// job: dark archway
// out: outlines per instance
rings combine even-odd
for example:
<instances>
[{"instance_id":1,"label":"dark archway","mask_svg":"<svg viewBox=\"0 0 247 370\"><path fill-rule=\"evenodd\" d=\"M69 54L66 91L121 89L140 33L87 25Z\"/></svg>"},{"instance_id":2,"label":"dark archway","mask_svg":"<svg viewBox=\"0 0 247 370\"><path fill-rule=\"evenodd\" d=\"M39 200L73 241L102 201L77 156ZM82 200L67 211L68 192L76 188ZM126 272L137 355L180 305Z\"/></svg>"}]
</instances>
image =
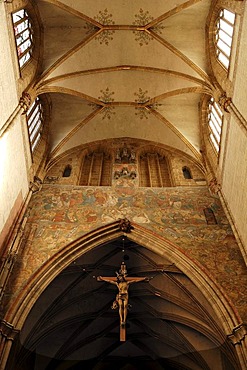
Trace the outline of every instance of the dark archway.
<instances>
[{"instance_id":1,"label":"dark archway","mask_svg":"<svg viewBox=\"0 0 247 370\"><path fill-rule=\"evenodd\" d=\"M122 235L89 251L73 261L52 281L40 296L30 312L21 331L18 341L12 351L7 369L24 370L57 370L64 369L76 370L80 368L99 370L112 368L128 370L142 369L167 370L211 369L212 368L223 369L226 363L231 363L231 369L238 369L234 350L225 340L225 336L218 322L217 317L210 304L193 282L172 262L165 255L161 256L137 243L126 236ZM129 276L144 276L153 277L149 283L138 283L130 287L130 303L132 307L127 316L127 342L119 342L119 319L118 312L111 309L112 302L115 298L117 292L115 286L97 281L94 277L99 275L113 276L123 260L126 264Z\"/></svg>"}]
</instances>

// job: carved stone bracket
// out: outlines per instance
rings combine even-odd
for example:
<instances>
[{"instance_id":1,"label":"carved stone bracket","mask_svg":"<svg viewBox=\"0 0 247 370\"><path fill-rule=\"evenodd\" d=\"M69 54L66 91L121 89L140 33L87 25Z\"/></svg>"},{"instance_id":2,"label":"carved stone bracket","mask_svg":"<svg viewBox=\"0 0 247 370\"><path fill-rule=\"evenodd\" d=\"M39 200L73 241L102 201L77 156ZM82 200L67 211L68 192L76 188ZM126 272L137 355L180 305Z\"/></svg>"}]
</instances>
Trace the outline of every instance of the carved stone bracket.
<instances>
[{"instance_id":1,"label":"carved stone bracket","mask_svg":"<svg viewBox=\"0 0 247 370\"><path fill-rule=\"evenodd\" d=\"M114 177L116 180L120 178L121 177L130 177L132 180L136 178L136 172L134 171L129 171L127 167L123 167L121 171L115 171L114 173Z\"/></svg>"},{"instance_id":2,"label":"carved stone bracket","mask_svg":"<svg viewBox=\"0 0 247 370\"><path fill-rule=\"evenodd\" d=\"M119 222L119 226L120 230L126 232L124 233L129 233L132 231L130 230L134 228L133 227L128 219L124 218L125 219L121 219Z\"/></svg>"},{"instance_id":3,"label":"carved stone bracket","mask_svg":"<svg viewBox=\"0 0 247 370\"><path fill-rule=\"evenodd\" d=\"M130 149L129 149L125 146L120 150L119 148L117 151L115 159L115 163L136 163L136 155L134 151Z\"/></svg>"},{"instance_id":4,"label":"carved stone bracket","mask_svg":"<svg viewBox=\"0 0 247 370\"><path fill-rule=\"evenodd\" d=\"M31 98L30 94L26 93L28 92L23 92L22 95L19 100L19 104L21 108L23 111L22 113L23 115L26 114L31 104Z\"/></svg>"},{"instance_id":5,"label":"carved stone bracket","mask_svg":"<svg viewBox=\"0 0 247 370\"><path fill-rule=\"evenodd\" d=\"M241 344L241 343L245 338L246 337L247 339L247 330L246 325L242 324L233 329L232 334L229 334L228 337L234 345Z\"/></svg>"},{"instance_id":6,"label":"carved stone bracket","mask_svg":"<svg viewBox=\"0 0 247 370\"><path fill-rule=\"evenodd\" d=\"M15 329L14 326L4 320L1 320L0 325L0 330L1 336L2 336L9 340L14 340L16 336L19 332L19 330Z\"/></svg>"},{"instance_id":7,"label":"carved stone bracket","mask_svg":"<svg viewBox=\"0 0 247 370\"><path fill-rule=\"evenodd\" d=\"M221 190L221 186L218 182L216 178L213 178L209 183L209 188L212 194L216 194Z\"/></svg>"},{"instance_id":8,"label":"carved stone bracket","mask_svg":"<svg viewBox=\"0 0 247 370\"><path fill-rule=\"evenodd\" d=\"M32 182L30 182L29 187L30 190L34 193L40 190L42 185L42 180L36 176L34 176L34 181Z\"/></svg>"},{"instance_id":9,"label":"carved stone bracket","mask_svg":"<svg viewBox=\"0 0 247 370\"><path fill-rule=\"evenodd\" d=\"M228 98L225 93L220 96L218 101L220 106L222 107L225 112L229 113L230 112L228 108L232 102L232 100L229 96Z\"/></svg>"},{"instance_id":10,"label":"carved stone bracket","mask_svg":"<svg viewBox=\"0 0 247 370\"><path fill-rule=\"evenodd\" d=\"M60 178L59 176L46 176L45 181L45 183L51 184L55 184Z\"/></svg>"}]
</instances>

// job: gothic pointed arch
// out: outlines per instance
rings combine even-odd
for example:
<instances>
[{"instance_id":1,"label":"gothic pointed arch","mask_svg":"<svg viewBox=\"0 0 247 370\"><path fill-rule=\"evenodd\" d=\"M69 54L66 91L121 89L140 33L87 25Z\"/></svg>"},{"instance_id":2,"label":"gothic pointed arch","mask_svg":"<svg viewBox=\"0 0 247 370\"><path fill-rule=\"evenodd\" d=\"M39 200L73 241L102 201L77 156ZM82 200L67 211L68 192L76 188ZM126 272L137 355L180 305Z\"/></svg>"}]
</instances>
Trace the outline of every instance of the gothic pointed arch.
<instances>
[{"instance_id":1,"label":"gothic pointed arch","mask_svg":"<svg viewBox=\"0 0 247 370\"><path fill-rule=\"evenodd\" d=\"M77 258L102 244L105 244L125 234L119 228L119 220L108 225L99 228L85 235L69 244L47 261L30 279L11 307L6 316L7 321L11 322L20 330L31 308L40 295L53 279ZM240 319L230 301L224 293L202 266L196 261L194 261L188 256L178 247L166 239L133 222L133 230L128 235L129 239L140 244L158 255L164 255L195 283L202 292L209 300L213 300L213 304L215 311L219 317L226 332L230 332L232 328L238 325Z\"/></svg>"},{"instance_id":2,"label":"gothic pointed arch","mask_svg":"<svg viewBox=\"0 0 247 370\"><path fill-rule=\"evenodd\" d=\"M121 243L126 243L130 246L128 250L134 259L142 258L141 267L134 263L130 272L138 275L145 265L146 273L155 275L153 280L158 282L134 292L134 299L137 312L130 313L131 327L139 328L135 334L130 331L129 342L135 346L143 348L144 343L140 343L140 331L144 330L146 336L157 336L154 329L149 327L149 319L144 313L147 309L150 315L161 323L166 322L173 334L181 338L180 328L189 328L211 341L217 348L222 340L223 356L228 352L227 336L232 334L234 328L241 324L238 315L230 301L221 289L202 266L188 256L178 247L166 239L161 237L137 224L122 220L122 222L117 221L97 229L85 235L69 244L49 260L33 275L15 301L6 316L6 321L12 323L16 329L22 331L29 313L52 282L61 275L72 274L80 268L78 278L73 282L69 291L93 271L97 273L103 265L107 274L111 274L115 271L109 266L116 252L129 262L127 254L121 254L126 247ZM98 295L105 298L96 300L104 305L94 312L74 315L71 319L65 317L60 323L54 324L54 328L49 327L48 333L76 324L83 326L82 330L97 319L105 316L105 324L111 315L109 311L110 303L114 298L114 292L108 291L103 287L96 288L89 294L80 290L78 285L77 295L71 300L76 308L80 302L87 302L88 296ZM57 354L61 359L65 356L73 356L77 349L90 341L89 337L71 345L62 345ZM93 338L102 338L106 335L115 339L118 320L115 315L113 322L104 328L98 329ZM193 361L204 363L204 369L210 368L201 356L185 338L186 351L194 351ZM44 323L38 321L32 330L33 336L41 330L40 338L36 338L35 343L46 340L47 333L43 333L41 329L47 319L46 313ZM164 281L167 286L173 283L181 293L173 294L171 288L164 289ZM56 311L62 301L68 299L63 297L50 304ZM180 351L175 340L168 345L174 347L176 351ZM76 262L81 258L85 266L83 270ZM107 251L106 255L101 256L99 250L103 248ZM150 303L155 297L163 302ZM202 317L212 320L210 326ZM183 303L183 296L192 301ZM53 369L56 364L52 359L50 365ZM160 342L166 339L159 335ZM137 317L147 317L140 321ZM208 311L204 310L206 306L210 307ZM181 311L187 310L185 316ZM91 264L86 261L89 254L89 260ZM25 358L25 354L21 353L21 357ZM109 354L113 351L109 347ZM32 343L31 337L27 340ZM96 280L91 276L91 281ZM171 311L168 306L173 307ZM234 357L234 352L230 355ZM186 337L185 332L182 336Z\"/></svg>"}]
</instances>

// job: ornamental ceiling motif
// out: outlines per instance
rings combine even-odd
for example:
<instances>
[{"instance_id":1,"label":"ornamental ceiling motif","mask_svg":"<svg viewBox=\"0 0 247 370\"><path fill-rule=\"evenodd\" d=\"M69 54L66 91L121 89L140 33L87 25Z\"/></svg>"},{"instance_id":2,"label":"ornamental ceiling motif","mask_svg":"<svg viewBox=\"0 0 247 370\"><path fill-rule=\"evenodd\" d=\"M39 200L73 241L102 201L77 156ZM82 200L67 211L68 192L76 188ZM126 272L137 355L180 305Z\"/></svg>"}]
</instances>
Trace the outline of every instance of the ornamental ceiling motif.
<instances>
[{"instance_id":1,"label":"ornamental ceiling motif","mask_svg":"<svg viewBox=\"0 0 247 370\"><path fill-rule=\"evenodd\" d=\"M211 0L177 0L175 5L173 0L137 1L124 0L120 2L113 0L100 1L44 0L36 0L37 5L44 31L43 39L44 43L41 75L35 86L38 94L49 93L52 109L50 128L50 157L53 158L77 146L96 140L111 138L131 137L138 139L145 139L169 146L175 150L180 150L201 162L200 120L199 104L203 94L210 94L214 88L210 79L205 47L206 42L205 27Z\"/></svg>"}]
</instances>

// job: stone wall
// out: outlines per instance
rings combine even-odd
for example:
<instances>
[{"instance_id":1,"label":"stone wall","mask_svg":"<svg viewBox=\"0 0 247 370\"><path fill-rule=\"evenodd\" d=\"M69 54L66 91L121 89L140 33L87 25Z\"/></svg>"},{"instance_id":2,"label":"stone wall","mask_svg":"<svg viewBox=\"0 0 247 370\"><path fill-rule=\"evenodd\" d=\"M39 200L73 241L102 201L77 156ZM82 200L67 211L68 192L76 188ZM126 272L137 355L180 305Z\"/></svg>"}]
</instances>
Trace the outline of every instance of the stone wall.
<instances>
[{"instance_id":1,"label":"stone wall","mask_svg":"<svg viewBox=\"0 0 247 370\"><path fill-rule=\"evenodd\" d=\"M41 144L35 154L31 154L27 127L26 122L26 117L20 107L20 98L24 96L22 94L30 84L37 70L37 64L39 49L39 27L35 11L35 7L27 0L15 0L17 1L0 3L0 24L1 22L0 37L2 46L1 55L0 88L0 164L1 171L0 190L0 254L7 248L7 241L14 237L11 233L16 226L15 223L23 207L28 196L29 182L33 180L36 174L45 151L46 143ZM32 19L32 24L35 36L35 46L32 56L34 57L21 70L19 67L17 53L12 20L12 13L22 8L26 8ZM45 134L41 141L46 140Z\"/></svg>"},{"instance_id":2,"label":"stone wall","mask_svg":"<svg viewBox=\"0 0 247 370\"><path fill-rule=\"evenodd\" d=\"M156 153L161 157L165 157L167 161L171 184L174 186L193 186L204 185L206 184L205 177L201 165L188 155L178 151L173 152L170 148L160 144L142 140L135 140L128 138L123 138L121 141L116 139L110 140L104 140L97 142L91 143L90 146L84 145L68 152L68 153L60 158L49 166L44 182L47 184L80 185L80 180L83 168L83 161L85 156L92 153L103 152L112 158L112 167L110 172L112 175L112 180L109 182L114 184L114 174L116 170L121 171L123 167L128 167L131 172L133 168L136 172L136 180L131 182L136 186L140 185L140 157L146 153ZM130 154L131 149L135 156L135 160L130 163L127 161L115 161L118 150L123 149L125 146ZM192 177L191 179L184 179L183 170L184 166L190 170ZM71 175L68 177L63 177L64 170L68 165L71 166Z\"/></svg>"}]
</instances>

